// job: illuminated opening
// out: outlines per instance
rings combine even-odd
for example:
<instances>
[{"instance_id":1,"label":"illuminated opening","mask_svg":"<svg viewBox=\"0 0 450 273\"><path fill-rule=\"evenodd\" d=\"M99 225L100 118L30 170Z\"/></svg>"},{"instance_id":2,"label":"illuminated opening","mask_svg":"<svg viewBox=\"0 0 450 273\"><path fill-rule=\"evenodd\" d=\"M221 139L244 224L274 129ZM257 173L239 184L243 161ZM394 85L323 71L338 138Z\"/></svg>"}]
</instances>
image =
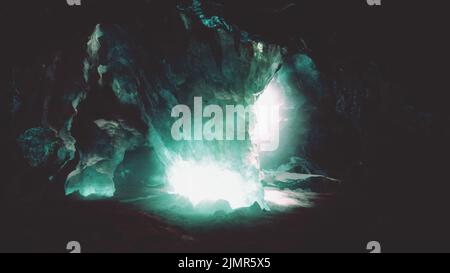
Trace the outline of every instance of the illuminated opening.
<instances>
[{"instance_id":1,"label":"illuminated opening","mask_svg":"<svg viewBox=\"0 0 450 273\"><path fill-rule=\"evenodd\" d=\"M171 193L178 194L189 199L191 203L195 206L204 201L214 201L223 200L227 201L232 209L251 206L255 202L260 201L261 187L258 181L251 181L238 172L223 166L215 162L208 162L188 161L179 159L169 167L167 178L171 189Z\"/></svg>"},{"instance_id":2,"label":"illuminated opening","mask_svg":"<svg viewBox=\"0 0 450 273\"><path fill-rule=\"evenodd\" d=\"M281 115L280 110L284 102L283 101L282 92L273 79L258 97L252 108L255 122L249 132L252 143L257 145L260 152L269 151L275 151L278 149L280 136L280 129Z\"/></svg>"},{"instance_id":3,"label":"illuminated opening","mask_svg":"<svg viewBox=\"0 0 450 273\"><path fill-rule=\"evenodd\" d=\"M195 206L204 201L208 201L212 202L222 200L227 201L232 209L251 206L256 202L263 208L268 209L264 197L264 191L258 174L246 175L247 170L256 169L260 168L258 162L249 162L249 166L244 166L238 170L229 167L224 163L211 160L195 161L197 160L187 160L179 158L171 163L166 172L170 193L176 194L186 197ZM237 155L239 158L243 156L257 159L259 151L272 151L277 149L279 138L279 128L280 116L279 109L283 103L282 93L280 89L273 80L258 97L252 108L256 122L249 132L252 145L256 146L251 155Z\"/></svg>"}]
</instances>

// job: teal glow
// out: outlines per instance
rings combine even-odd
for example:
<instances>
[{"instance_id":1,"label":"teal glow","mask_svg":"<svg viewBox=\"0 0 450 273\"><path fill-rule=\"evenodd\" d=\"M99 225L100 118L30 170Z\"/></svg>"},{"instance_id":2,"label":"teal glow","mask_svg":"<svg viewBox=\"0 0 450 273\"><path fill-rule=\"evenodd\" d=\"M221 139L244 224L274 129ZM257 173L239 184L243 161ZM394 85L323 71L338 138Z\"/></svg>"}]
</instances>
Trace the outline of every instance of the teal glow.
<instances>
[{"instance_id":1,"label":"teal glow","mask_svg":"<svg viewBox=\"0 0 450 273\"><path fill-rule=\"evenodd\" d=\"M92 186L85 186L79 190L79 193L84 197L94 196L111 197L113 196L115 191L114 188L110 187L103 187L103 188Z\"/></svg>"},{"instance_id":2,"label":"teal glow","mask_svg":"<svg viewBox=\"0 0 450 273\"><path fill-rule=\"evenodd\" d=\"M251 206L255 202L260 201L262 196L261 186L259 181L253 181L246 178L238 172L228 168L221 163L210 161L192 161L180 160L174 162L169 168L167 178L172 193L187 197L194 206L199 204L204 201L217 201L222 200L227 201L232 209Z\"/></svg>"},{"instance_id":3,"label":"teal glow","mask_svg":"<svg viewBox=\"0 0 450 273\"><path fill-rule=\"evenodd\" d=\"M284 97L282 96L282 92L273 80L269 84L257 98L252 108L255 122L253 127L250 130L251 142L258 147L258 152L265 151L276 151L279 145L280 125L282 119L280 110L284 103Z\"/></svg>"},{"instance_id":4,"label":"teal glow","mask_svg":"<svg viewBox=\"0 0 450 273\"><path fill-rule=\"evenodd\" d=\"M264 191L260 179L259 154L262 148L270 146L276 150L278 143L279 125L281 118L278 110L284 103L284 98L279 86L272 82L257 96L252 108L256 123L248 131L251 143L232 141L226 142L228 149L221 150L225 156L221 157L219 153L212 156L208 150L197 149L197 155L202 151L206 151L200 159L196 156L185 156L171 161L166 173L170 192L188 198L194 207L204 202L227 201L232 209L252 206L256 201L263 209L268 209L264 196ZM240 149L229 155L232 143L244 145L249 149ZM242 165L236 165L231 158L242 159ZM208 142L201 141L200 144L204 147Z\"/></svg>"},{"instance_id":5,"label":"teal glow","mask_svg":"<svg viewBox=\"0 0 450 273\"><path fill-rule=\"evenodd\" d=\"M71 193L77 192L84 197L91 197L95 198L108 197L113 197L115 192L115 187L113 182L111 178L106 174L98 171L93 167L89 167L81 171L76 171L70 174L68 178L68 182L66 184L66 195L73 194Z\"/></svg>"}]
</instances>

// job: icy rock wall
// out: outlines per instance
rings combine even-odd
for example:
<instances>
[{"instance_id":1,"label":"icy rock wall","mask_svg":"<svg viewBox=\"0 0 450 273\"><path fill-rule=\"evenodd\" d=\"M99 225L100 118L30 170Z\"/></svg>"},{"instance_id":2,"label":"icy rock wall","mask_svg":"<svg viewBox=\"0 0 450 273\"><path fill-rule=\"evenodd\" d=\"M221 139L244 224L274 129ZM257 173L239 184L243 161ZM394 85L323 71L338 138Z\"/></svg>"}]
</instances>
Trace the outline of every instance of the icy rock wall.
<instances>
[{"instance_id":1,"label":"icy rock wall","mask_svg":"<svg viewBox=\"0 0 450 273\"><path fill-rule=\"evenodd\" d=\"M127 170L123 168L127 153L147 147L164 169L177 156L201 160L206 158L230 162L239 167L252 165L257 168L257 164L247 162L254 147L250 140L225 142L176 142L169 133L174 119L170 117L172 106L183 104L193 107L193 97L201 96L206 104L229 105L249 105L253 103L256 95L268 84L281 65L281 49L277 46L250 40L236 39L237 33L223 28L208 28L193 14L181 11L176 14L175 28L181 35L182 45L164 45L168 41L158 40L158 35L140 30L140 35L154 36L150 43L143 43L128 26L98 23L84 43L83 52L58 52L50 56L43 69L43 77L39 79L44 94L38 105L33 105L41 114L35 123L40 126L23 128L18 138L23 156L32 168L53 165L50 177L65 177L65 194L77 192L84 196L93 195L110 197L116 194L116 182L119 168L126 180ZM25 120L37 112L22 110L30 107L32 98L23 96L21 115ZM143 183L153 183L146 179ZM258 169L253 175L258 176Z\"/></svg>"}]
</instances>

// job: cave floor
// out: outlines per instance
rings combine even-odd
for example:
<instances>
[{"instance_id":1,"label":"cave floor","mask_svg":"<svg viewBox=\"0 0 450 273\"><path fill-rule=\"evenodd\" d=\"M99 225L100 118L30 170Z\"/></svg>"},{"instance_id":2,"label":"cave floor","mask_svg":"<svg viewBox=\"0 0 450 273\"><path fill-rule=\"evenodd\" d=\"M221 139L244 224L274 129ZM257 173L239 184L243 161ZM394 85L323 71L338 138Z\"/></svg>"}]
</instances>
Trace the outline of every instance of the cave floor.
<instances>
[{"instance_id":1,"label":"cave floor","mask_svg":"<svg viewBox=\"0 0 450 273\"><path fill-rule=\"evenodd\" d=\"M83 252L330 252L365 251L366 230L362 221L352 211L339 194L335 195L317 195L314 207L308 208L299 207L286 211L275 210L263 211L255 207L238 210L229 213L193 218L189 216L162 215L145 208L145 204L150 204L145 198L131 202L121 202L113 200L93 201L81 201L66 199L55 201L42 201L29 206L14 207L4 216L8 220L3 224L1 251L26 252L67 252L66 247L67 241L79 241Z\"/></svg>"}]
</instances>

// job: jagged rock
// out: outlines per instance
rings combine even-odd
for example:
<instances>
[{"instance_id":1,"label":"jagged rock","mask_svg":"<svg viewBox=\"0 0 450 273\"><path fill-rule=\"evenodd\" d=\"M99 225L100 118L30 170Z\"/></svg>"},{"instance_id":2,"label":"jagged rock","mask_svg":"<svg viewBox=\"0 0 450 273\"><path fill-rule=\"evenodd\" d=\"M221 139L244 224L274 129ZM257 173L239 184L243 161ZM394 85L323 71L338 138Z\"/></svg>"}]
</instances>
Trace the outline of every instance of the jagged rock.
<instances>
[{"instance_id":1,"label":"jagged rock","mask_svg":"<svg viewBox=\"0 0 450 273\"><path fill-rule=\"evenodd\" d=\"M250 139L243 141L189 142L176 142L170 134L173 120L170 114L173 106L183 104L193 107L193 98L200 95L207 104L250 106L279 71L284 61L282 47L252 37L219 16L205 16L200 5L194 5L194 12L181 9L171 13L174 31L178 33L178 37L170 37L160 34L150 43L139 35L153 35L156 26L149 25L139 26L139 32L134 31L137 26L122 24L97 24L90 35L77 42L82 47L74 53L71 48L65 48L49 55L44 65L35 69L44 76L34 80L43 86L42 96L35 94L37 101L26 95L32 91L24 89L19 114L27 118L33 111L28 109L32 105L43 113L41 117L33 119L35 123L40 123L54 135L47 140L36 134L26 135L20 141L24 143L41 143L32 150L22 149L24 155L36 167L55 161L53 154L59 157L55 162L66 167L56 170L61 177L67 176L65 183L66 195L78 192L84 196L94 195L101 197L121 196L117 191L127 192L127 196L149 186L162 186L139 175L134 175L135 170L128 163L133 151L146 149L151 150L148 160L149 165L157 162L162 170L170 165L176 157L198 160L210 160L230 163L232 167L246 174L249 181L260 181L260 160ZM317 84L318 76L312 60L304 55L297 55L287 62L291 77L299 75L305 86ZM309 173L315 173L318 168L314 168L306 161L296 166ZM126 190L127 183L134 184L134 190ZM258 192L263 192L262 186L258 183Z\"/></svg>"},{"instance_id":2,"label":"jagged rock","mask_svg":"<svg viewBox=\"0 0 450 273\"><path fill-rule=\"evenodd\" d=\"M291 157L287 163L283 164L282 164L275 170L278 172L289 172L289 171L297 173L310 174L320 174L324 175L323 171L322 171L310 161L300 157Z\"/></svg>"},{"instance_id":3,"label":"jagged rock","mask_svg":"<svg viewBox=\"0 0 450 273\"><path fill-rule=\"evenodd\" d=\"M47 128L37 127L35 128L31 128L27 130L22 134L18 138L18 143L25 158L32 167L37 167L42 166L46 163L52 159L56 162L59 163L63 162L68 156L68 152L60 139L58 139L54 131Z\"/></svg>"},{"instance_id":4,"label":"jagged rock","mask_svg":"<svg viewBox=\"0 0 450 273\"><path fill-rule=\"evenodd\" d=\"M233 34L222 29L202 30L214 34L214 47L210 41L199 35L199 30L195 28L186 30L186 48L184 54L170 63L171 56L157 58L137 43L133 43L125 29L119 26L97 25L88 43L88 53L84 63L85 79L91 92L111 92L119 108L114 110L114 115L122 117L126 123L148 139L148 144L156 156L165 165L169 165L173 157L181 154L185 158L203 159L208 158L231 162L240 168L247 164L243 155L251 152L253 148L250 140L237 143L201 142L191 143L175 142L170 135L172 122L170 115L171 108L178 104L192 105L194 96L202 96L208 103L223 106L227 104L251 104L255 99L255 95L265 87L279 68L281 63L281 52L279 46L253 42L245 43L235 40ZM220 54L214 53L218 46ZM237 48L236 43L244 43ZM188 21L193 18L183 17Z\"/></svg>"},{"instance_id":5,"label":"jagged rock","mask_svg":"<svg viewBox=\"0 0 450 273\"><path fill-rule=\"evenodd\" d=\"M195 211L202 214L213 214L219 212L227 213L232 211L232 209L227 201L223 200L213 201L205 201L201 202L195 206Z\"/></svg>"},{"instance_id":6,"label":"jagged rock","mask_svg":"<svg viewBox=\"0 0 450 273\"><path fill-rule=\"evenodd\" d=\"M285 180L276 181L274 184L280 189L293 189L291 190L299 189L306 190L317 193L335 193L339 191L340 187L340 182L334 179L329 178L324 176L308 176L302 177L298 175L291 175L291 179Z\"/></svg>"},{"instance_id":7,"label":"jagged rock","mask_svg":"<svg viewBox=\"0 0 450 273\"><path fill-rule=\"evenodd\" d=\"M125 152L145 143L144 137L138 132L120 121L108 121L102 119L94 121L96 128L95 139L92 144L80 150L80 160L76 168L68 177L66 184L66 195L78 190L84 196L95 195L99 197L103 196L110 197L114 195L115 189L115 185L113 180L115 171L118 165L122 162Z\"/></svg>"}]
</instances>

